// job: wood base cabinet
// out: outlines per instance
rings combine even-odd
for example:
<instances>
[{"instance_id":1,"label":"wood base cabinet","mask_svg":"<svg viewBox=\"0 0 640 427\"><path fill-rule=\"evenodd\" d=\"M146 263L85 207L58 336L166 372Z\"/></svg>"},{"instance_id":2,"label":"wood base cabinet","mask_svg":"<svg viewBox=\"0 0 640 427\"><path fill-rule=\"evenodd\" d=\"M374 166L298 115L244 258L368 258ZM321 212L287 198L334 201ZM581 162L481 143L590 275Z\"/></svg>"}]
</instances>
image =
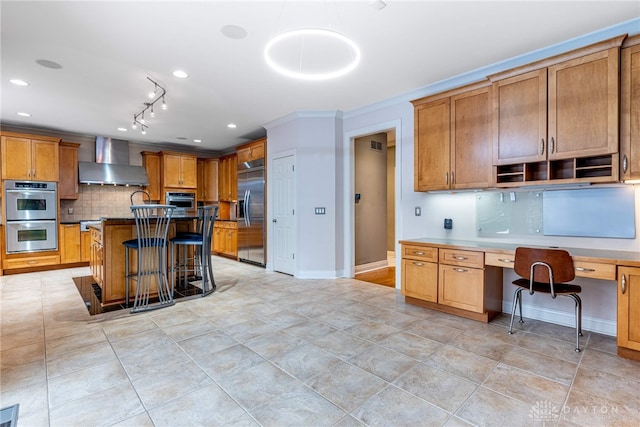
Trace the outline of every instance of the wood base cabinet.
<instances>
[{"instance_id":1,"label":"wood base cabinet","mask_svg":"<svg viewBox=\"0 0 640 427\"><path fill-rule=\"evenodd\" d=\"M81 262L81 241L80 224L60 224L59 229L59 240L60 260L61 264L76 263Z\"/></svg>"},{"instance_id":2,"label":"wood base cabinet","mask_svg":"<svg viewBox=\"0 0 640 427\"><path fill-rule=\"evenodd\" d=\"M487 322L502 311L502 268L484 265L484 252L457 250L445 247L437 247L402 244L402 292L405 297L406 302L480 321Z\"/></svg>"},{"instance_id":3,"label":"wood base cabinet","mask_svg":"<svg viewBox=\"0 0 640 427\"><path fill-rule=\"evenodd\" d=\"M213 247L212 249L214 253L228 257L237 258L238 252L237 240L238 238L237 223L230 221L216 221L214 227L213 241L212 243Z\"/></svg>"},{"instance_id":4,"label":"wood base cabinet","mask_svg":"<svg viewBox=\"0 0 640 427\"><path fill-rule=\"evenodd\" d=\"M621 356L640 360L640 268L636 267L623 267L618 267L618 300L617 304L618 308L617 319L617 336L618 354Z\"/></svg>"}]
</instances>

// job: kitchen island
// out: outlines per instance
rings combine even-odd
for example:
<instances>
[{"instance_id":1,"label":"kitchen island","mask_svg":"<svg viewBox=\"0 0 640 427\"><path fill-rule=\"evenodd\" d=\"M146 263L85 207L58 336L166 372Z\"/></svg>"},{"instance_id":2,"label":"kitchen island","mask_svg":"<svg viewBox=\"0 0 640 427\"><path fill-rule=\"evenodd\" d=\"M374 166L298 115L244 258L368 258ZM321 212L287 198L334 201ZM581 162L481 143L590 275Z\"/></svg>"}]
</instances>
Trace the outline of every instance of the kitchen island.
<instances>
[{"instance_id":1,"label":"kitchen island","mask_svg":"<svg viewBox=\"0 0 640 427\"><path fill-rule=\"evenodd\" d=\"M90 255L90 267L93 278L101 290L101 303L103 307L125 303L125 252L124 241L136 238L136 225L133 217L103 217L100 222L89 226L91 238ZM168 238L174 237L177 232L193 231L195 216L180 216L172 218L168 234ZM132 281L129 296L135 295L135 281ZM137 268L135 256L130 259L132 269Z\"/></svg>"}]
</instances>

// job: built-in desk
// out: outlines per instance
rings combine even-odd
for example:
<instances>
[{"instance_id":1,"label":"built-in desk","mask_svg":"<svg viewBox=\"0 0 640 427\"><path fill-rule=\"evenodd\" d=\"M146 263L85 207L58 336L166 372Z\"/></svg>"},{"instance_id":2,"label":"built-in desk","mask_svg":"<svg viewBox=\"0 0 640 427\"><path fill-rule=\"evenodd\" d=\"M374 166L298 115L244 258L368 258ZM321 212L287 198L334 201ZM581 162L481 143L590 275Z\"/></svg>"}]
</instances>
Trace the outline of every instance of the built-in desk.
<instances>
[{"instance_id":1,"label":"built-in desk","mask_svg":"<svg viewBox=\"0 0 640 427\"><path fill-rule=\"evenodd\" d=\"M422 238L400 241L402 248L402 292L407 303L418 305L485 322L489 321L502 309L502 268L513 268L516 247L525 245L485 242ZM640 360L640 253L634 252L579 248L563 248L572 255L577 277L617 281L617 329L618 355Z\"/></svg>"}]
</instances>

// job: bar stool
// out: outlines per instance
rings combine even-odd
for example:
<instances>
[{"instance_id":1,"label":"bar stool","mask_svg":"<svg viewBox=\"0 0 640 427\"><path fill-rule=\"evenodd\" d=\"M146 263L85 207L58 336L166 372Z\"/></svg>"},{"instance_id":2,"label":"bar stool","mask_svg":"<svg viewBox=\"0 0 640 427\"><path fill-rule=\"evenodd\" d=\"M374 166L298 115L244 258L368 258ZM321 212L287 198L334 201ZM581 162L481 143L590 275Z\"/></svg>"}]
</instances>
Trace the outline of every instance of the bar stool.
<instances>
[{"instance_id":1,"label":"bar stool","mask_svg":"<svg viewBox=\"0 0 640 427\"><path fill-rule=\"evenodd\" d=\"M174 238L170 239L171 247L171 264L172 289L175 289L176 277L177 275L186 287L189 281L188 277L190 272L198 279L197 273L200 273L199 277L201 280L202 296L206 296L214 291L216 287L211 264L211 242L215 219L218 213L218 206L203 206L198 208L198 215L196 227L196 232L179 233ZM188 257L188 246L194 246L194 254L193 258Z\"/></svg>"},{"instance_id":2,"label":"bar stool","mask_svg":"<svg viewBox=\"0 0 640 427\"><path fill-rule=\"evenodd\" d=\"M132 279L136 281L136 288L132 310L132 313L160 308L174 304L173 291L169 286L167 275L167 251L168 247L167 236L172 214L176 206L166 205L148 204L146 205L134 205L130 207L135 219L137 238L123 242L125 249L125 306L128 307L130 283ZM129 249L136 249L137 255L137 272L130 272ZM158 302L150 303L150 296L154 284Z\"/></svg>"},{"instance_id":3,"label":"bar stool","mask_svg":"<svg viewBox=\"0 0 640 427\"><path fill-rule=\"evenodd\" d=\"M512 329L516 308L519 304L520 323L524 323L522 316L522 291L526 289L531 296L536 292L550 294L554 300L557 295L571 297L575 303L576 341L575 351L580 353L579 342L579 336L583 336L581 327L582 303L578 294L581 292L581 286L565 283L574 280L575 274L572 257L567 251L559 249L517 247L515 252L514 271L521 277L512 283L517 287L514 293L511 318L508 334L514 333Z\"/></svg>"}]
</instances>

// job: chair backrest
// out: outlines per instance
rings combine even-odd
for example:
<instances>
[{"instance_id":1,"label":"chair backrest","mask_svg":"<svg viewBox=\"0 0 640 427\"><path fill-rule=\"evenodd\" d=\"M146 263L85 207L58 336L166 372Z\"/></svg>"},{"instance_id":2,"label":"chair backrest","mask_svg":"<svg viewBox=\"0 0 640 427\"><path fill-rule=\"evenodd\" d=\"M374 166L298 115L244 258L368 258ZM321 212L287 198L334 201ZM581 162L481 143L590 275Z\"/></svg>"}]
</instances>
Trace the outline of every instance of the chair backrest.
<instances>
[{"instance_id":1,"label":"chair backrest","mask_svg":"<svg viewBox=\"0 0 640 427\"><path fill-rule=\"evenodd\" d=\"M165 246L166 244L168 231L171 219L175 206L171 205L148 204L146 205L134 205L130 207L135 219L137 231L138 246L141 248L148 247Z\"/></svg>"},{"instance_id":2,"label":"chair backrest","mask_svg":"<svg viewBox=\"0 0 640 427\"><path fill-rule=\"evenodd\" d=\"M549 265L552 271L554 283L562 283L572 281L575 277L575 272L572 258L567 251L559 249L517 247L515 255L514 268L516 274L530 281L532 263L541 262ZM544 283L550 283L549 270L544 266L541 265L534 268L534 281Z\"/></svg>"},{"instance_id":3,"label":"chair backrest","mask_svg":"<svg viewBox=\"0 0 640 427\"><path fill-rule=\"evenodd\" d=\"M132 192L130 196L130 203L132 205L137 205L134 201L134 196L138 195L139 194L142 199L142 202L146 204L150 204L151 202L151 198L150 193L144 190L137 190L133 192Z\"/></svg>"},{"instance_id":4,"label":"chair backrest","mask_svg":"<svg viewBox=\"0 0 640 427\"><path fill-rule=\"evenodd\" d=\"M219 206L199 206L198 209L198 216L196 228L197 232L202 234L203 238L203 244L207 247L211 248L211 241L214 225L215 219L217 218Z\"/></svg>"}]
</instances>

